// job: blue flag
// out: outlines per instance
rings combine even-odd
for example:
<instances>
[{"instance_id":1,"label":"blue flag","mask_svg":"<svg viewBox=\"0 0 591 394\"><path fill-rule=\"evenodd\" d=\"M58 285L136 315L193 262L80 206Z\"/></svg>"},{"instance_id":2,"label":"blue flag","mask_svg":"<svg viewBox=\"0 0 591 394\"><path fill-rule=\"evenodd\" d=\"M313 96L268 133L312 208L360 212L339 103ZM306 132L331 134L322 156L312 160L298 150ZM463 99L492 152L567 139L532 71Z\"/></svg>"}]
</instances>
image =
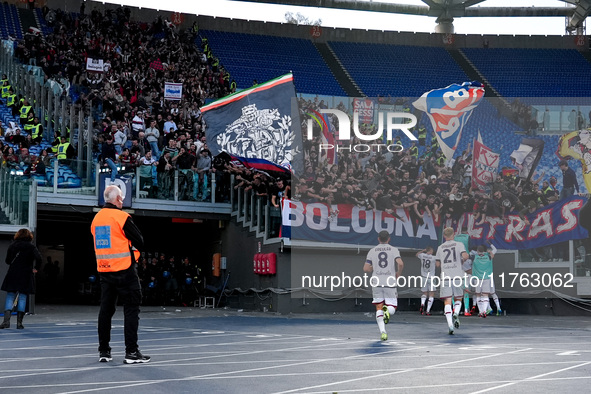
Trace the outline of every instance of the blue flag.
<instances>
[{"instance_id":1,"label":"blue flag","mask_svg":"<svg viewBox=\"0 0 591 394\"><path fill-rule=\"evenodd\" d=\"M260 84L225 97L201 108L206 125L206 134L208 146L214 157L223 152L246 159L263 159L283 167L301 171L301 167L297 163L302 159L302 140L299 119L292 119L292 114L298 114L292 74L287 74L273 80ZM296 111L291 110L296 107Z\"/></svg>"},{"instance_id":2,"label":"blue flag","mask_svg":"<svg viewBox=\"0 0 591 394\"><path fill-rule=\"evenodd\" d=\"M440 146L444 155L448 160L452 158L460 139L463 128L467 122L473 110L479 103L484 96L484 88L480 82L465 82L461 84L453 84L441 89L435 89L425 93L413 103L414 107L426 113L430 120L437 137Z\"/></svg>"}]
</instances>

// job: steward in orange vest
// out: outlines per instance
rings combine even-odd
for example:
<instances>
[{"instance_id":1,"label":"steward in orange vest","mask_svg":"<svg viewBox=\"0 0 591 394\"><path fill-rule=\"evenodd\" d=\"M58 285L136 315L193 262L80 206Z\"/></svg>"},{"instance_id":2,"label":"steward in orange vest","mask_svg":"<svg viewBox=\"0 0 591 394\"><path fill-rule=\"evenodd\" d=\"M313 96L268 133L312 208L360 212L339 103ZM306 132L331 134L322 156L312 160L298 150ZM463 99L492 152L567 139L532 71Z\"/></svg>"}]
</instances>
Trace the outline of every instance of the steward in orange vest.
<instances>
[{"instance_id":1,"label":"steward in orange vest","mask_svg":"<svg viewBox=\"0 0 591 394\"><path fill-rule=\"evenodd\" d=\"M112 361L110 342L111 334L111 320L115 312L118 298L123 302L124 324L125 353L124 364L150 362L150 357L142 354L139 350L137 341L138 337L139 316L142 297L140 284L136 266L140 253L136 248L143 249L144 244L142 235L134 223L130 215L122 211L123 197L122 192L116 185L110 185L105 188L104 196L105 205L95 216L91 225L97 262L97 267L100 278L101 294L100 309L98 319L99 353L99 362L106 362Z\"/></svg>"},{"instance_id":2,"label":"steward in orange vest","mask_svg":"<svg viewBox=\"0 0 591 394\"><path fill-rule=\"evenodd\" d=\"M94 238L94 246L96 255L98 272L116 272L126 270L134 263L136 263L140 253L136 247L143 248L143 238L139 230L128 213L122 211L114 204L107 202L104 207L96 215L90 228ZM136 248L132 250L132 246Z\"/></svg>"}]
</instances>

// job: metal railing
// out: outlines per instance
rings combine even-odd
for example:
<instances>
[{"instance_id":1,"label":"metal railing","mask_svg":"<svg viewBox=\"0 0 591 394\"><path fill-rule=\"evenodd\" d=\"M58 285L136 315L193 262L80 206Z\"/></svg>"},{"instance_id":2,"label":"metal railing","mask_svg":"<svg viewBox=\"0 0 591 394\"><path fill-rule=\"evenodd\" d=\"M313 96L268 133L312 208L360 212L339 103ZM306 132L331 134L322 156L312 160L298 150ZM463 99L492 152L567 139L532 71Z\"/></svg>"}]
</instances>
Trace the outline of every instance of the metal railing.
<instances>
[{"instance_id":1,"label":"metal railing","mask_svg":"<svg viewBox=\"0 0 591 394\"><path fill-rule=\"evenodd\" d=\"M27 227L33 231L36 227L36 210L37 200L36 202L37 190L36 183L29 179L23 177L14 170L7 167L0 167L0 209L8 222L3 225L23 227Z\"/></svg>"},{"instance_id":2,"label":"metal railing","mask_svg":"<svg viewBox=\"0 0 591 394\"><path fill-rule=\"evenodd\" d=\"M236 183L233 176L231 182L232 187L230 204L232 208L231 216L235 217L237 222L242 224L244 227L248 227L250 231L254 232L257 238L262 238L264 242L271 240L279 240L281 224L281 213L280 208L272 206L269 198L265 195L258 195L251 190L246 190L242 187L234 188Z\"/></svg>"}]
</instances>

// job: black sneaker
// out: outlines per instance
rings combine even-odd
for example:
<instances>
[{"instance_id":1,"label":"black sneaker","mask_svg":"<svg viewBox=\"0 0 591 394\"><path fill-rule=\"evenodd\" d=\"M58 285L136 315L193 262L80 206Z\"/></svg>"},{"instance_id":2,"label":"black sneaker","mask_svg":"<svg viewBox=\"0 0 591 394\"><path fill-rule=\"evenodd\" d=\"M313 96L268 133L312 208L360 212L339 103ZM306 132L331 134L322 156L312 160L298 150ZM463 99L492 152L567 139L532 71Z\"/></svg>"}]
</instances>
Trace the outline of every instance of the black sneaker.
<instances>
[{"instance_id":1,"label":"black sneaker","mask_svg":"<svg viewBox=\"0 0 591 394\"><path fill-rule=\"evenodd\" d=\"M112 361L111 351L101 351L99 357L99 362L108 362Z\"/></svg>"},{"instance_id":2,"label":"black sneaker","mask_svg":"<svg viewBox=\"0 0 591 394\"><path fill-rule=\"evenodd\" d=\"M135 352L130 353L126 353L124 361L125 364L144 363L146 363L150 361L151 357L149 356L142 355L140 351L136 350Z\"/></svg>"}]
</instances>

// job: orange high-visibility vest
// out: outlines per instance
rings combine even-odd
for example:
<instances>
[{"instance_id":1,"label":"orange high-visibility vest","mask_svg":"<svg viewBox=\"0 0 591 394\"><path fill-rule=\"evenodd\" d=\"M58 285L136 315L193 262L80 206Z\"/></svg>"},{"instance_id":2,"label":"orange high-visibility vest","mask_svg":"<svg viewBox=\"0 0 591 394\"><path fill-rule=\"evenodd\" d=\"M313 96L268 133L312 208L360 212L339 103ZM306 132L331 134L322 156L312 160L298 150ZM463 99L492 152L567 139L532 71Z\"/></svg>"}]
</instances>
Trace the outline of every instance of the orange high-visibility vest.
<instances>
[{"instance_id":1,"label":"orange high-visibility vest","mask_svg":"<svg viewBox=\"0 0 591 394\"><path fill-rule=\"evenodd\" d=\"M98 272L115 272L127 269L131 266L132 259L131 250L131 242L124 236L123 227L127 219L130 215L123 211L111 208L102 208L96 215L91 225L91 230L94 240L94 245L97 262L97 268ZM136 262L140 255L139 251L134 250L134 255Z\"/></svg>"}]
</instances>

